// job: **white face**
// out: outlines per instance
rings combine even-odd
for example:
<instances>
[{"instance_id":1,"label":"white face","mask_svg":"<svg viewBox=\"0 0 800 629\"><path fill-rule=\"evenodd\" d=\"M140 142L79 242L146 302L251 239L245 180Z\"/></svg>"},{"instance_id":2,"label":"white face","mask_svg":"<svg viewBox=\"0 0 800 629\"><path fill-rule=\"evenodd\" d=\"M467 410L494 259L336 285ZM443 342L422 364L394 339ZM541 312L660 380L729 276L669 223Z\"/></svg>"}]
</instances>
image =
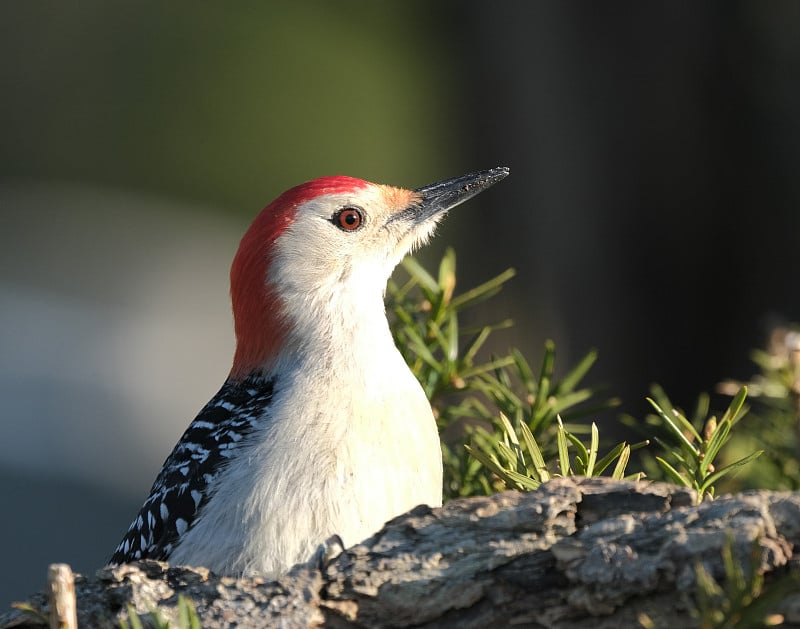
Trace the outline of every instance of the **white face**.
<instances>
[{"instance_id":1,"label":"white face","mask_svg":"<svg viewBox=\"0 0 800 629\"><path fill-rule=\"evenodd\" d=\"M293 223L276 240L269 279L274 286L280 286L284 298L304 294L313 300L312 292L339 292L355 282L360 290L376 291L381 296L390 273L407 253L430 237L443 212L419 222L408 209L419 201L412 191L370 184L351 194L333 194L320 196L299 206Z\"/></svg>"}]
</instances>

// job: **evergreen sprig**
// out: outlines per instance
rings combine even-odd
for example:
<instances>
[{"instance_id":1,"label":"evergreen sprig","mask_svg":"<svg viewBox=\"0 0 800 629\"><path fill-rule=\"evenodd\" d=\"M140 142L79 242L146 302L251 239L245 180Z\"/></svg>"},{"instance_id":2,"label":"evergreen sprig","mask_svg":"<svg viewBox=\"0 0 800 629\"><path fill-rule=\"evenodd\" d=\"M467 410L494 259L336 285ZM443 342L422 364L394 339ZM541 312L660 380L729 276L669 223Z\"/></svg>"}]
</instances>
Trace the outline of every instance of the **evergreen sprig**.
<instances>
[{"instance_id":1,"label":"evergreen sprig","mask_svg":"<svg viewBox=\"0 0 800 629\"><path fill-rule=\"evenodd\" d=\"M785 619L774 611L788 594L799 591L800 581L795 573L784 574L770 584L765 584L765 578L760 569L762 549L757 539L753 542L742 558L736 557L734 535L730 532L721 550L724 578L717 580L701 562L695 566L696 589L694 599L690 604L693 615L702 629L745 629L781 625Z\"/></svg>"},{"instance_id":2,"label":"evergreen sprig","mask_svg":"<svg viewBox=\"0 0 800 629\"><path fill-rule=\"evenodd\" d=\"M753 418L735 432L733 447L745 452L757 447L763 449L765 453L754 466L749 467L744 474L746 486L764 488L800 490L800 333L797 326L780 326L771 331L767 350L754 350L751 357L759 371L747 382L726 381L719 384L719 392L732 396L740 388L746 385L753 404L751 412Z\"/></svg>"},{"instance_id":3,"label":"evergreen sprig","mask_svg":"<svg viewBox=\"0 0 800 629\"><path fill-rule=\"evenodd\" d=\"M179 629L201 629L200 620L193 602L183 595L179 595L177 601L177 625L173 625L155 608L145 615L139 615L131 604L127 604L128 620L120 620L120 629L144 629L149 626L155 629L171 629L175 627Z\"/></svg>"},{"instance_id":4,"label":"evergreen sprig","mask_svg":"<svg viewBox=\"0 0 800 629\"><path fill-rule=\"evenodd\" d=\"M664 456L655 456L656 460L668 479L675 484L693 488L698 492L698 501L715 496L716 482L759 457L764 450L752 452L733 462L718 469L713 465L721 450L730 439L732 429L747 412L744 403L747 396L747 387L742 387L733 398L719 421L714 415L708 416L708 396L701 397L694 421L690 421L682 412L674 407L664 392L656 386L653 398L647 398L666 432L664 437L655 437L655 441L661 446Z\"/></svg>"},{"instance_id":5,"label":"evergreen sprig","mask_svg":"<svg viewBox=\"0 0 800 629\"><path fill-rule=\"evenodd\" d=\"M473 437L473 444L466 446L468 453L496 476L503 489L533 490L554 476L600 476L611 464L616 463L610 477L618 479L626 478L625 474L631 450L646 443L632 445L623 442L618 444L598 461L599 441L599 432L595 423L591 423L591 438L588 447L577 436L566 430L559 417L556 431L557 457L557 468L554 472L545 460L542 449L526 423L520 422L515 428L506 416L501 414L498 420L498 429L493 435L480 428ZM578 451L571 464L569 453L570 446ZM638 479L641 474L633 474L632 478ZM501 437L497 441L497 431Z\"/></svg>"}]
</instances>

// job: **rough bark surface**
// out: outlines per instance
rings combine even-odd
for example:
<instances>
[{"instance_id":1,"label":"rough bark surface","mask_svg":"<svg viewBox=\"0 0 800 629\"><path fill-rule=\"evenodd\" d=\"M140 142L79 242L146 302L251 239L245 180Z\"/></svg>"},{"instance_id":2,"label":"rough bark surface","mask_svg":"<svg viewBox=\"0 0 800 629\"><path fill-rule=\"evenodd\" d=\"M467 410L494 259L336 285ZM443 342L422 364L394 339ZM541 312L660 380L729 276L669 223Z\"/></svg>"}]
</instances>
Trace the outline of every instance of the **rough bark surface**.
<instances>
[{"instance_id":1,"label":"rough bark surface","mask_svg":"<svg viewBox=\"0 0 800 629\"><path fill-rule=\"evenodd\" d=\"M760 491L730 496L696 506L694 492L671 485L587 479L557 479L528 494L514 493L452 501L440 509L420 507L389 522L378 534L334 558L322 571L301 565L280 580L218 577L202 569L174 567L151 561L100 570L92 577L75 578L79 626L88 627L116 626L127 614L128 603L142 615L157 608L165 619L175 619L178 593L192 599L204 627L410 627L467 627L508 626L600 629L639 626L639 616L646 613L656 626L689 627L697 623L690 614L698 563L717 579L724 578L721 549L732 538L737 557L749 557L755 544L760 548L760 568L770 579L800 567L792 549L800 546L800 494ZM28 603L45 614L40 618L29 612L13 611L0 617L0 627L40 627L47 613L46 595L33 595ZM800 625L800 593L786 596L780 605L787 626Z\"/></svg>"}]
</instances>

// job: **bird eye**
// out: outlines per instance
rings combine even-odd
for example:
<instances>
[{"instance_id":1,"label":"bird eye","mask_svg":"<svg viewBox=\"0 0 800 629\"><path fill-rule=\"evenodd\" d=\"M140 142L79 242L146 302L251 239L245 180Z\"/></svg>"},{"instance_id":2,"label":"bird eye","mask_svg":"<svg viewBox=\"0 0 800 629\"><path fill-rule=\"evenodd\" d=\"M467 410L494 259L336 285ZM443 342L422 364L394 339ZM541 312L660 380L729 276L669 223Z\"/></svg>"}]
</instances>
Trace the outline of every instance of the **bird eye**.
<instances>
[{"instance_id":1,"label":"bird eye","mask_svg":"<svg viewBox=\"0 0 800 629\"><path fill-rule=\"evenodd\" d=\"M361 227L363 220L362 213L360 209L353 207L345 207L336 212L333 217L333 223L342 230L349 231L355 231Z\"/></svg>"}]
</instances>

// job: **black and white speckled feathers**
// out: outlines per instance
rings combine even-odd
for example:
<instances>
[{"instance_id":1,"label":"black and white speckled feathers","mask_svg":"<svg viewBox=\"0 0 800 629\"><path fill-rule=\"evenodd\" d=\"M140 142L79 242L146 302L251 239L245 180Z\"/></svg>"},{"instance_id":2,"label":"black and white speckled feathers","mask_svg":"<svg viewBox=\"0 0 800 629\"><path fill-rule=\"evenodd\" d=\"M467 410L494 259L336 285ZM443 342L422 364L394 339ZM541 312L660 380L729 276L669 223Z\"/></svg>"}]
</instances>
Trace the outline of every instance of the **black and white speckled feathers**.
<instances>
[{"instance_id":1,"label":"black and white speckled feathers","mask_svg":"<svg viewBox=\"0 0 800 629\"><path fill-rule=\"evenodd\" d=\"M218 393L203 409L189 426L165 462L151 489L150 494L108 563L119 564L145 558L167 560L184 533L192 527L208 500L216 478L232 456L235 450L243 444L261 420L273 396L273 383L271 379L253 377L240 381L227 381Z\"/></svg>"}]
</instances>

